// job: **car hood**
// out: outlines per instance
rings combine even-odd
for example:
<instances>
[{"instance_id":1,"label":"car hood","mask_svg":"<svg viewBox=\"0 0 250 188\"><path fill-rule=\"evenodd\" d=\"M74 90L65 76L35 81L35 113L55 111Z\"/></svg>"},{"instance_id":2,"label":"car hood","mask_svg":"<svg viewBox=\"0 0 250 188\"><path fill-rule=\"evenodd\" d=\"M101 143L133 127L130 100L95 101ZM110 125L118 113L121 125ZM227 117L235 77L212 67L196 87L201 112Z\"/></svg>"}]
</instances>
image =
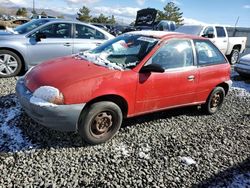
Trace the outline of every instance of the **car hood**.
<instances>
[{"instance_id":1,"label":"car hood","mask_svg":"<svg viewBox=\"0 0 250 188\"><path fill-rule=\"evenodd\" d=\"M26 86L30 91L34 92L38 88L42 86L52 86L57 88L61 90L80 81L103 76L110 73L117 72L117 70L108 69L107 67L100 66L86 60L79 58L76 56L69 56L65 57L56 59L45 62L34 67L31 71L26 74L25 78L25 82Z\"/></svg>"},{"instance_id":2,"label":"car hood","mask_svg":"<svg viewBox=\"0 0 250 188\"><path fill-rule=\"evenodd\" d=\"M0 35L12 35L14 34L5 30L0 30Z\"/></svg>"},{"instance_id":3,"label":"car hood","mask_svg":"<svg viewBox=\"0 0 250 188\"><path fill-rule=\"evenodd\" d=\"M0 32L0 39L5 40L10 40L21 39L25 38L25 35L19 34L15 34L3 31L3 33Z\"/></svg>"},{"instance_id":4,"label":"car hood","mask_svg":"<svg viewBox=\"0 0 250 188\"><path fill-rule=\"evenodd\" d=\"M138 11L137 10L137 15L135 23L135 27L153 27L154 25L157 13L157 10L152 8L148 8L146 9L142 9Z\"/></svg>"}]
</instances>

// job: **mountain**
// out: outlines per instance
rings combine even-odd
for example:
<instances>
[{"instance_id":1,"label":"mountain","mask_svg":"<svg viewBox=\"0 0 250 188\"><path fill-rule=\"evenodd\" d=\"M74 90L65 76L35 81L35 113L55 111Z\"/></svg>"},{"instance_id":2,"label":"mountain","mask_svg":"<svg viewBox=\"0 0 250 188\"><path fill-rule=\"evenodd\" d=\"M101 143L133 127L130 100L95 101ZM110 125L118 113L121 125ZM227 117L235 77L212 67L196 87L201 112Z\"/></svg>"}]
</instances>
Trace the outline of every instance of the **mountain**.
<instances>
[{"instance_id":1,"label":"mountain","mask_svg":"<svg viewBox=\"0 0 250 188\"><path fill-rule=\"evenodd\" d=\"M74 15L69 14L65 14L60 12L49 9L36 9L36 12L39 14L44 11L47 15L52 16L64 16L65 19L74 19L76 18L76 14ZM16 15L17 10L21 7L12 6L4 7L1 6L0 9L0 14L12 15ZM31 15L32 9L33 8L27 8L28 14L29 15Z\"/></svg>"}]
</instances>

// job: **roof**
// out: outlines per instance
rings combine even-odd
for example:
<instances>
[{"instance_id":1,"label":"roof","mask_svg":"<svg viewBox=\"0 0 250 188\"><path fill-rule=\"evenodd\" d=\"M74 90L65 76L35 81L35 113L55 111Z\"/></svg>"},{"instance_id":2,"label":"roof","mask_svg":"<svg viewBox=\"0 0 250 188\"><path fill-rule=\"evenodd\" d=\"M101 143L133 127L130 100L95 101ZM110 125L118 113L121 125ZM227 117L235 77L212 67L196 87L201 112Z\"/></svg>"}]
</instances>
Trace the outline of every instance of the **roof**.
<instances>
[{"instance_id":1,"label":"roof","mask_svg":"<svg viewBox=\"0 0 250 188\"><path fill-rule=\"evenodd\" d=\"M135 31L129 32L129 34L140 35L148 36L156 38L162 39L166 37L174 36L178 37L177 36L185 38L196 39L202 39L202 38L198 36L192 35L176 32L160 31L148 30L144 30L142 31Z\"/></svg>"},{"instance_id":2,"label":"roof","mask_svg":"<svg viewBox=\"0 0 250 188\"><path fill-rule=\"evenodd\" d=\"M175 34L179 34L181 33L173 32L161 31L147 30L143 30L141 31L133 31L128 33L131 34L138 35L151 36L157 38L162 38L166 36Z\"/></svg>"}]
</instances>

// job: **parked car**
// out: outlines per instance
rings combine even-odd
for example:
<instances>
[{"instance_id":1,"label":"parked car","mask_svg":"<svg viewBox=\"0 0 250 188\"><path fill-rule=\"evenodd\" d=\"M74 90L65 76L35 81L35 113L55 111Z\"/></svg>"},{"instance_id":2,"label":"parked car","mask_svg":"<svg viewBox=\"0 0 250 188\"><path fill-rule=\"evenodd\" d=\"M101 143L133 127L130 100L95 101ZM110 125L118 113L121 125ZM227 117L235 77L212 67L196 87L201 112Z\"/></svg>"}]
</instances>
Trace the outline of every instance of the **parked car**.
<instances>
[{"instance_id":1,"label":"parked car","mask_svg":"<svg viewBox=\"0 0 250 188\"><path fill-rule=\"evenodd\" d=\"M78 131L84 140L91 144L98 144L106 141L113 137L118 131L124 118L130 117L171 108L193 105L201 105L208 114L216 113L220 108L227 93L232 83L230 79L230 65L218 48L207 39L193 36L159 31L138 31L122 35L105 43L94 49L75 56L64 57L45 62L35 67L17 82L16 89L17 95L22 106L29 116L42 125L61 131Z\"/></svg>"},{"instance_id":2,"label":"parked car","mask_svg":"<svg viewBox=\"0 0 250 188\"><path fill-rule=\"evenodd\" d=\"M239 73L242 77L246 77L250 78L250 54L246 54L248 55L242 56L239 60L239 61L234 67L235 71Z\"/></svg>"},{"instance_id":3,"label":"parked car","mask_svg":"<svg viewBox=\"0 0 250 188\"><path fill-rule=\"evenodd\" d=\"M163 20L159 21L156 20L158 11L156 9L152 8L145 8L147 9L142 9L137 11L137 14L134 26L133 27L131 26L126 29L126 32L130 31L141 30L151 30L168 31L173 31L176 29L176 25L175 22L167 20Z\"/></svg>"},{"instance_id":4,"label":"parked car","mask_svg":"<svg viewBox=\"0 0 250 188\"><path fill-rule=\"evenodd\" d=\"M240 53L243 53L246 47L246 45L247 37L228 37L228 33L226 29L226 27L217 25L183 25L176 29L176 32L178 32L196 35L208 38L219 48L224 55L226 55L230 63L233 64L237 63L238 59L239 59Z\"/></svg>"},{"instance_id":5,"label":"parked car","mask_svg":"<svg viewBox=\"0 0 250 188\"><path fill-rule=\"evenodd\" d=\"M31 67L36 65L46 60L58 57L72 54L94 48L107 40L114 38L111 34L96 27L88 24L76 21L69 21L57 19L40 19L29 22L18 27L12 32L7 32L0 35L0 77L9 77L17 75L23 70L26 71Z\"/></svg>"}]
</instances>

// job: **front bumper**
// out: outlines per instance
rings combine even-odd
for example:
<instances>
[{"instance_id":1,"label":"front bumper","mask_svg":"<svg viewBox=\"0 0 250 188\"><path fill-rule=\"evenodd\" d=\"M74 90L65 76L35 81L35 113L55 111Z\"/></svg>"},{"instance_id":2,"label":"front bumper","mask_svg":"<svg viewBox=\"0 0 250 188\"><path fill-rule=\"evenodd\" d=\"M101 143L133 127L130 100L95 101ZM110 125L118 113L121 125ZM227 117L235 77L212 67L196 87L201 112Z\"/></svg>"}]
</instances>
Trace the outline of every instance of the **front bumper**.
<instances>
[{"instance_id":1,"label":"front bumper","mask_svg":"<svg viewBox=\"0 0 250 188\"><path fill-rule=\"evenodd\" d=\"M23 78L20 78L17 83L16 86L16 93L23 108L28 115L35 121L40 124L44 126L55 130L64 131L77 131L77 123L81 112L85 105L85 103L81 104L64 105L50 106L39 106L32 103L30 103L30 98L32 97L32 93L25 87L24 80Z\"/></svg>"}]
</instances>

